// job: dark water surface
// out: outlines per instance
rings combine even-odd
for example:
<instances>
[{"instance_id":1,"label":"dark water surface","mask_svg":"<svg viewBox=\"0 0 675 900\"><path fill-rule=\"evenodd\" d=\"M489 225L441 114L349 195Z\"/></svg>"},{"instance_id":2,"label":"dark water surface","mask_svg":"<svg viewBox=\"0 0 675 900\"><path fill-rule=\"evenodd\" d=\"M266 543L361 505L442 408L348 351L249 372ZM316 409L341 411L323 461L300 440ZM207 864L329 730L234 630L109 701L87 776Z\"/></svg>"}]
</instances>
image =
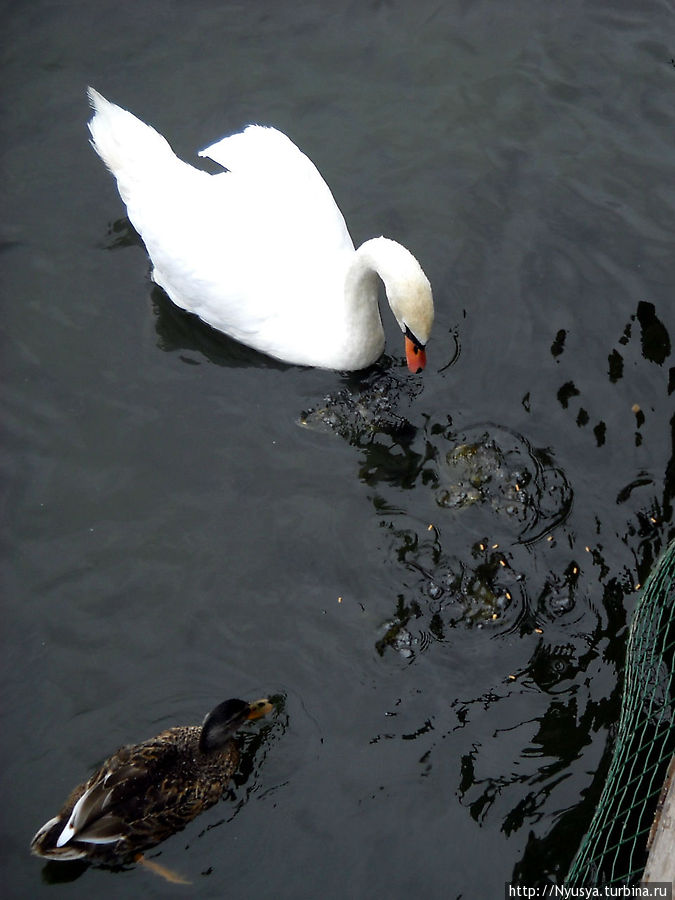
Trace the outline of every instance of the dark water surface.
<instances>
[{"instance_id":1,"label":"dark water surface","mask_svg":"<svg viewBox=\"0 0 675 900\"><path fill-rule=\"evenodd\" d=\"M675 14L667 2L438 3L50 2L3 4L2 199L4 552L2 866L6 896L308 898L499 897L512 877L527 885L561 880L589 819L617 714L627 621L651 564L673 530L672 370L675 194ZM388 354L372 371L352 376L278 365L215 334L174 308L149 280L147 257L127 223L115 185L87 143L87 83L159 128L183 157L251 121L277 125L311 156L331 186L356 242L384 232L415 252L435 287L437 321L424 376L408 376L395 326L387 312ZM53 869L28 856L28 840L80 779L115 746L200 717L221 698L281 694L279 715L260 726L233 795L155 851L156 858L193 881L192 888L170 887L147 871Z\"/></svg>"}]
</instances>

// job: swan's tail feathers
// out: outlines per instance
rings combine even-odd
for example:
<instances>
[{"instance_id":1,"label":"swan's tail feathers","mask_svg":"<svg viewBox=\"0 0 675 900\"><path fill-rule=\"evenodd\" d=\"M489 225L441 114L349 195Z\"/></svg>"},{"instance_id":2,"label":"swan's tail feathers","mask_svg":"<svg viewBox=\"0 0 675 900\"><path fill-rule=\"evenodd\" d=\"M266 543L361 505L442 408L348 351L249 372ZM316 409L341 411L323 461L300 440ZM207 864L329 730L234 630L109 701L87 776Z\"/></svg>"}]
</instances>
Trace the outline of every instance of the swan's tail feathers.
<instances>
[{"instance_id":1,"label":"swan's tail feathers","mask_svg":"<svg viewBox=\"0 0 675 900\"><path fill-rule=\"evenodd\" d=\"M110 102L89 86L88 95L94 114L88 125L92 138L92 146L116 178L121 196L126 203L135 182L147 177L149 173L155 173L165 163L175 163L177 159L166 139L153 128L143 122L126 110Z\"/></svg>"}]
</instances>

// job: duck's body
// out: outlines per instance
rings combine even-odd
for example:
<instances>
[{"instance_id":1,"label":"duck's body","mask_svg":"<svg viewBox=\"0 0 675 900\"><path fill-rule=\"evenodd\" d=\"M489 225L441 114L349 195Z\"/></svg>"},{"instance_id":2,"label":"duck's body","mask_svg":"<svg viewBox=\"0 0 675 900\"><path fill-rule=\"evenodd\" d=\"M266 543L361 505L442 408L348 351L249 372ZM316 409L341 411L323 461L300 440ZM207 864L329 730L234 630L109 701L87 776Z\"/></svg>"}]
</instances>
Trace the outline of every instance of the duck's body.
<instances>
[{"instance_id":1,"label":"duck's body","mask_svg":"<svg viewBox=\"0 0 675 900\"><path fill-rule=\"evenodd\" d=\"M54 860L86 859L107 864L122 863L131 859L144 849L155 845L182 828L199 814L219 800L238 764L239 752L231 734L247 720L261 717L272 708L266 700L249 703L232 699L222 704L206 717L203 725L175 727L137 745L122 747L109 757L91 777L72 791L58 815L51 819L37 832L31 844L31 851L36 855Z\"/></svg>"},{"instance_id":2,"label":"duck's body","mask_svg":"<svg viewBox=\"0 0 675 900\"><path fill-rule=\"evenodd\" d=\"M317 168L285 135L273 128L250 126L200 152L228 170L213 176L177 159L166 140L153 129L91 89L89 95L95 114L89 124L94 147L116 178L130 220L143 239L153 264L153 278L176 304L243 343L286 362L344 370L362 369L375 361L385 348L377 300L379 275L384 282L391 307L406 337L409 362L415 371L423 367L424 349L434 317L430 284L413 255L394 241L377 237L355 250L341 213Z\"/></svg>"}]
</instances>

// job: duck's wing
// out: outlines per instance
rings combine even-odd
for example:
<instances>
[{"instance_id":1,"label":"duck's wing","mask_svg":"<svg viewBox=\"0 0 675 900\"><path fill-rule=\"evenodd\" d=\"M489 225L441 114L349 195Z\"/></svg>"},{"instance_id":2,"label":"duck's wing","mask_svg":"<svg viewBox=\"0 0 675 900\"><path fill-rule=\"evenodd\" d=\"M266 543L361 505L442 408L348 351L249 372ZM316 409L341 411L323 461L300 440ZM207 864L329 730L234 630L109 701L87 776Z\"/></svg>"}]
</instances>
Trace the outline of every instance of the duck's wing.
<instances>
[{"instance_id":1,"label":"duck's wing","mask_svg":"<svg viewBox=\"0 0 675 900\"><path fill-rule=\"evenodd\" d=\"M195 816L203 806L193 802L194 785L198 782L198 770L191 764L198 739L199 728L191 729L171 729L142 744L119 748L85 784L75 789L60 814L42 827L33 840L33 853L50 858L79 858L97 854L105 849L98 845L109 845L111 853L120 854L159 842Z\"/></svg>"},{"instance_id":2,"label":"duck's wing","mask_svg":"<svg viewBox=\"0 0 675 900\"><path fill-rule=\"evenodd\" d=\"M116 786L123 784L128 795L139 793L147 774L142 768L127 765L122 762L133 748L124 747L102 765L87 782L80 785L72 791L59 814L48 821L38 830L31 843L31 851L36 855L51 859L81 859L93 854L97 844L116 844L128 835L129 827L112 804Z\"/></svg>"},{"instance_id":3,"label":"duck's wing","mask_svg":"<svg viewBox=\"0 0 675 900\"><path fill-rule=\"evenodd\" d=\"M56 848L64 847L73 840L94 844L116 843L128 834L128 827L124 821L106 808L112 798L112 787L106 785L104 780L86 789L75 805L68 820L55 843Z\"/></svg>"},{"instance_id":4,"label":"duck's wing","mask_svg":"<svg viewBox=\"0 0 675 900\"><path fill-rule=\"evenodd\" d=\"M109 776L107 786L112 785L111 798L93 832L94 839L103 840L115 831L114 819L123 821L123 847L126 853L155 845L184 827L200 813L218 801L222 796L228 782L238 763L239 753L235 742L231 741L223 750L200 761L196 760L200 727L172 729L140 746L130 760ZM170 741L162 740L168 734Z\"/></svg>"},{"instance_id":5,"label":"duck's wing","mask_svg":"<svg viewBox=\"0 0 675 900\"><path fill-rule=\"evenodd\" d=\"M161 774L175 759L175 749L170 745L151 741L137 746L120 748L91 778L74 804L67 820L55 842L56 848L61 848L72 842L91 844L112 844L128 836L134 821L141 814L147 793Z\"/></svg>"}]
</instances>

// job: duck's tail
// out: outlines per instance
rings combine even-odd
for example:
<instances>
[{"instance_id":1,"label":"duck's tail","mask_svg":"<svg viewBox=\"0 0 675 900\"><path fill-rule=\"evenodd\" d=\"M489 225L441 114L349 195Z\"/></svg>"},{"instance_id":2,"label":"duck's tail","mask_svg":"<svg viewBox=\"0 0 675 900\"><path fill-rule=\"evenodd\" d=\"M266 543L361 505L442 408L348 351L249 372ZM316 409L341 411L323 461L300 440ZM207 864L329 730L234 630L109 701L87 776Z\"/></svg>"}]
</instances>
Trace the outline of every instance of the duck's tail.
<instances>
[{"instance_id":1,"label":"duck's tail","mask_svg":"<svg viewBox=\"0 0 675 900\"><path fill-rule=\"evenodd\" d=\"M126 110L108 101L90 86L87 93L95 116L87 123L92 136L92 146L116 178L120 194L124 202L128 204L134 184L147 177L149 173L155 174L165 164L177 163L177 159L166 139L150 126L144 123Z\"/></svg>"}]
</instances>

